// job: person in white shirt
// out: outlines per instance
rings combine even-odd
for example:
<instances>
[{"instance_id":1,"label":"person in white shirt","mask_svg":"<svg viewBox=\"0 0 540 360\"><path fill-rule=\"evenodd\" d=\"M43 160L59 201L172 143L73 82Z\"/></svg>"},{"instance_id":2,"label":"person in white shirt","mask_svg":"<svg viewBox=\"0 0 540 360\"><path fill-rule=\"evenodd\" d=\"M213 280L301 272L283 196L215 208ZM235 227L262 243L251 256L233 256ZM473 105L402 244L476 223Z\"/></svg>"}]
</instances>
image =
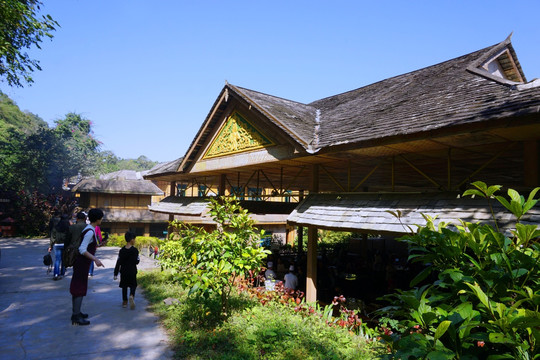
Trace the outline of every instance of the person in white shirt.
<instances>
[{"instance_id":1,"label":"person in white shirt","mask_svg":"<svg viewBox=\"0 0 540 360\"><path fill-rule=\"evenodd\" d=\"M276 275L274 271L273 270L273 262L271 261L270 260L267 264L267 269L265 272L265 279L268 280L276 280Z\"/></svg>"},{"instance_id":2,"label":"person in white shirt","mask_svg":"<svg viewBox=\"0 0 540 360\"><path fill-rule=\"evenodd\" d=\"M289 270L289 271L284 277L285 282L284 287L287 289L296 290L296 289L298 285L298 279L296 275L294 273L294 269L295 271L294 265L290 265Z\"/></svg>"}]
</instances>

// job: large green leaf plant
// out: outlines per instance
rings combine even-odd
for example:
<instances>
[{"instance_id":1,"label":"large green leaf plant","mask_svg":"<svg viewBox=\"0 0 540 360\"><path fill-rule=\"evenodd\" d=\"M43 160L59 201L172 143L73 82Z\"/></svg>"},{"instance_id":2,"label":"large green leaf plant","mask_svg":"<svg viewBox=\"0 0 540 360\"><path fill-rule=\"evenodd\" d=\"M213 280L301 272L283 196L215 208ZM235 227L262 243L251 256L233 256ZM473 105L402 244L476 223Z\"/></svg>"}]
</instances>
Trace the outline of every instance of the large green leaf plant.
<instances>
[{"instance_id":1,"label":"large green leaf plant","mask_svg":"<svg viewBox=\"0 0 540 360\"><path fill-rule=\"evenodd\" d=\"M480 196L490 201L497 200L516 217L515 229L510 233L500 232L495 218L495 226L461 221L460 225L452 229L447 223L435 227L435 219L426 216L426 226L419 226L417 231L402 238L409 246L410 253L409 260L421 264L424 268L411 283L412 289L384 296L392 305L379 310L381 324L389 324L383 330L382 340L388 347L390 353L384 358L395 359L540 359L540 246L539 242L540 230L536 224L521 224L521 218L539 201L534 198L540 188L534 189L526 199L513 189L507 190L508 198L495 195L501 186L488 186L482 182L475 182L472 189L465 191L464 196Z\"/></svg>"},{"instance_id":2,"label":"large green leaf plant","mask_svg":"<svg viewBox=\"0 0 540 360\"><path fill-rule=\"evenodd\" d=\"M232 291L236 285L236 281L249 273L259 269L269 252L260 246L260 239L265 231L258 231L247 210L243 209L235 198L220 197L216 199L210 199L210 213L217 226L215 230L209 232L203 228L176 221L170 222L174 230L168 241L164 243L160 250L160 263L163 268L173 269L184 286L189 290L189 294L196 296L219 296L221 303L221 316L227 316L230 296Z\"/></svg>"}]
</instances>

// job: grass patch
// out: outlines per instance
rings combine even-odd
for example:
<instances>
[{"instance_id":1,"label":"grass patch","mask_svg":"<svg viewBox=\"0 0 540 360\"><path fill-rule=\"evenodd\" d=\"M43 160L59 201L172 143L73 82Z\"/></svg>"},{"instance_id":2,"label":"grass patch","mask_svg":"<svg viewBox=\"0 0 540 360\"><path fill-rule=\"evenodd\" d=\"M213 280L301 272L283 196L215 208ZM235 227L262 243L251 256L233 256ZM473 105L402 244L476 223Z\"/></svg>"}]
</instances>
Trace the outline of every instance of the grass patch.
<instances>
[{"instance_id":1,"label":"grass patch","mask_svg":"<svg viewBox=\"0 0 540 360\"><path fill-rule=\"evenodd\" d=\"M175 352L175 357L179 359L234 359L243 360L256 359L289 360L300 359L304 360L315 359L377 359L378 345L339 327L330 327L317 316L303 316L294 312L293 308L274 302L270 302L264 306L242 294L237 294L231 298L230 316L224 321L213 315L219 313L220 299L188 297L186 291L178 284L170 273L153 270L140 272L139 283L144 289L146 298L150 301L152 311L160 316L164 325L168 330ZM163 302L168 298L178 299L178 303L169 306Z\"/></svg>"}]
</instances>

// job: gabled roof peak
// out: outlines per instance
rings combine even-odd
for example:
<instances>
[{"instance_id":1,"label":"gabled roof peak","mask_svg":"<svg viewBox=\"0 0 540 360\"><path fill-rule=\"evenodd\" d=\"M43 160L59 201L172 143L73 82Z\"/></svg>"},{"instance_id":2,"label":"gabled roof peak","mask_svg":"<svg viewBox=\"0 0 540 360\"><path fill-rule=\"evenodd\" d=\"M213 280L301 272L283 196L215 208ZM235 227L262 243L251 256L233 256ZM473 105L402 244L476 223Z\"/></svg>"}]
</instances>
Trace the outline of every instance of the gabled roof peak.
<instances>
[{"instance_id":1,"label":"gabled roof peak","mask_svg":"<svg viewBox=\"0 0 540 360\"><path fill-rule=\"evenodd\" d=\"M511 43L512 32L503 42L493 46L479 58L468 66L467 70L473 73L503 84L510 85L522 84L527 82L515 52Z\"/></svg>"}]
</instances>

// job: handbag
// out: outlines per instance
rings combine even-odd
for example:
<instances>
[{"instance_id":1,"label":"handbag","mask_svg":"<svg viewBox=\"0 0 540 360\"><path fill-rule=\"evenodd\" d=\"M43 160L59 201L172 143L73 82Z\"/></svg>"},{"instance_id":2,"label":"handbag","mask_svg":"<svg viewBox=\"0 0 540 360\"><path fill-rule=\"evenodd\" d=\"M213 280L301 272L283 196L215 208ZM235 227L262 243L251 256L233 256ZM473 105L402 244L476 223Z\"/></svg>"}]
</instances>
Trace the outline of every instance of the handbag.
<instances>
[{"instance_id":1,"label":"handbag","mask_svg":"<svg viewBox=\"0 0 540 360\"><path fill-rule=\"evenodd\" d=\"M48 252L47 254L43 256L43 264L46 266L51 266L52 264L52 258L50 254Z\"/></svg>"}]
</instances>

